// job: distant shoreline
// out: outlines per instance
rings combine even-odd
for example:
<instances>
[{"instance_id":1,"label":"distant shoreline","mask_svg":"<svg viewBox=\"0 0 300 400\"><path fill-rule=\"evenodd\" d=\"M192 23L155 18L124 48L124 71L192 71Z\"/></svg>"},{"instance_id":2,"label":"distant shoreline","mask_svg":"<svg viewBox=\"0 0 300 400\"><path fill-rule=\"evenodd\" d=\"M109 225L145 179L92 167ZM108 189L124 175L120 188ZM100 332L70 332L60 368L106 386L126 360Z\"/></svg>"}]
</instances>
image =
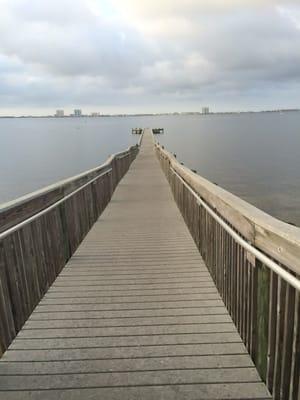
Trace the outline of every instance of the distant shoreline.
<instances>
[{"instance_id":1,"label":"distant shoreline","mask_svg":"<svg viewBox=\"0 0 300 400\"><path fill-rule=\"evenodd\" d=\"M299 112L300 109L281 109L277 110L272 110L250 111L239 111L217 112L211 112L204 114L201 112L176 112L154 113L148 113L126 114L104 114L95 116L89 115L76 116L67 115L58 117L53 115L41 115L37 116L29 115L16 116L12 115L8 115L0 116L1 119L24 118L53 118L57 119L70 118L91 118L114 117L136 117L172 115L176 116L189 115L199 115L203 116L212 115L231 115L248 114L271 113L295 112Z\"/></svg>"}]
</instances>

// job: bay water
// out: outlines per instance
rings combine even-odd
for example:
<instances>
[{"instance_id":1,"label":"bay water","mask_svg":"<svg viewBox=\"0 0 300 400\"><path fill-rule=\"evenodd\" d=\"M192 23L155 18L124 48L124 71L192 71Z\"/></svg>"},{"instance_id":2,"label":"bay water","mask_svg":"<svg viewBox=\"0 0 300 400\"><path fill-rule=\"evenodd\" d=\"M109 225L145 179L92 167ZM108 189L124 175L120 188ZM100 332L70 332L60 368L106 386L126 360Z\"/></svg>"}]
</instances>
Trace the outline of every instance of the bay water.
<instances>
[{"instance_id":1,"label":"bay water","mask_svg":"<svg viewBox=\"0 0 300 400\"><path fill-rule=\"evenodd\" d=\"M300 226L300 112L254 113L230 114L139 116L88 118L24 118L0 119L0 203L8 201L96 166L104 162L110 154L120 151L137 142L138 137L131 134L131 127L163 127L165 133L157 136L157 140L169 150L177 155L178 160L205 177L272 215L287 222Z\"/></svg>"}]
</instances>

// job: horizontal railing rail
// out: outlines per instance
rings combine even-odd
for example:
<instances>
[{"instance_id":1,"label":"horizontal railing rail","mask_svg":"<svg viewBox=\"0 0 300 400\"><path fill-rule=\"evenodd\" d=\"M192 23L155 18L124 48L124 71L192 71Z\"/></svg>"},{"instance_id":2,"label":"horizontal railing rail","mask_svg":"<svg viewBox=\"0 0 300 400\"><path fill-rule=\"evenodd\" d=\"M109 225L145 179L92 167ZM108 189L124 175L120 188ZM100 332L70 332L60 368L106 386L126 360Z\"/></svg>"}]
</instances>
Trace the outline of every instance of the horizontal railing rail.
<instances>
[{"instance_id":1,"label":"horizontal railing rail","mask_svg":"<svg viewBox=\"0 0 300 400\"><path fill-rule=\"evenodd\" d=\"M132 146L126 150L111 156L101 165L72 177L53 184L9 202L8 203L0 204L0 232L4 231L10 226L11 226L60 199L93 177L111 167L113 160L122 156L126 157L130 153L134 152L136 146ZM115 170L113 182L117 183L118 178ZM140 140L138 144L139 147Z\"/></svg>"},{"instance_id":2,"label":"horizontal railing rail","mask_svg":"<svg viewBox=\"0 0 300 400\"><path fill-rule=\"evenodd\" d=\"M4 238L17 231L26 225L39 218L43 215L49 212L56 207L64 202L89 185L95 182L104 175L108 174L112 172L111 168L104 172L89 181L75 190L54 203L38 212L38 213L34 214L21 222L7 229L7 230L0 233L0 240L3 240Z\"/></svg>"},{"instance_id":3,"label":"horizontal railing rail","mask_svg":"<svg viewBox=\"0 0 300 400\"><path fill-rule=\"evenodd\" d=\"M300 344L300 229L277 220L203 178L182 165L168 152L156 143L155 148L159 160L172 189L176 201L181 212L230 314L261 376L275 399L299 400Z\"/></svg>"},{"instance_id":4,"label":"horizontal railing rail","mask_svg":"<svg viewBox=\"0 0 300 400\"><path fill-rule=\"evenodd\" d=\"M42 297L90 229L108 203L118 183L125 174L138 152L141 139L138 144L112 156L103 164L97 167L73 177L47 187L9 203L0 206L0 355L5 351Z\"/></svg>"}]
</instances>

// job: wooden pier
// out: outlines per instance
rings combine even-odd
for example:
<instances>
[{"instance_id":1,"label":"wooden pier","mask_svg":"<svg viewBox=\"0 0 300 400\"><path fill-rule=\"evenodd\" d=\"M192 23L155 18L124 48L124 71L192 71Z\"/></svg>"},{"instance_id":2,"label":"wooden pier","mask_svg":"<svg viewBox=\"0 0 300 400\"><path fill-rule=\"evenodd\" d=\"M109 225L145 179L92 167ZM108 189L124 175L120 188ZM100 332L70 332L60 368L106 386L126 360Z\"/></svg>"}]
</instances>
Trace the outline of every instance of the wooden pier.
<instances>
[{"instance_id":1,"label":"wooden pier","mask_svg":"<svg viewBox=\"0 0 300 400\"><path fill-rule=\"evenodd\" d=\"M111 160L99 176L102 192L110 190L110 195L102 201L100 187L93 200L102 204L91 220L96 221L81 243L83 232L74 245L66 266L56 268L59 274L45 295L40 291L41 300L0 360L0 400L79 400L83 399L128 400L265 399L272 398L261 376L267 381L269 389L277 391L273 398L296 400L298 395L299 361L296 357L299 353L299 294L285 283L286 298L279 297L282 306L281 316L290 315L290 333L287 338L284 322L267 312L269 295L275 286L269 286L263 299L258 294L261 290L260 276L266 284L268 278L264 269L256 273L248 271L253 262L249 252L248 257L215 226L224 250L225 264L221 259L222 254L207 247L207 234L213 244L213 225L198 204L191 200L191 195L175 173L179 176L181 165L175 170L175 160L158 145L154 145L151 129L145 130L137 157L134 149L119 156L112 168ZM264 330L268 356L273 362L272 386L270 384L270 370L262 374L266 349L260 341L260 330ZM281 340L274 333L271 345L267 337L271 334L260 317L264 311L267 319L279 324ZM17 240L8 243L0 255L0 265L4 265L8 254L19 253ZM0 322L0 334L7 336L4 318ZM103 172L110 168L110 180L102 182ZM0 294L4 297L5 277L2 273ZM242 261L247 263L247 270L241 274ZM216 270L220 262L229 271ZM279 345L283 356L282 365L279 359ZM278 293L270 295L276 304ZM286 353L290 355L291 366L287 364ZM258 301L250 300L248 296L258 296ZM7 292L13 283L7 282ZM88 182L84 190L91 190ZM284 366L290 369L288 377ZM233 274L234 265L239 273ZM259 367L260 376L253 362ZM87 192L84 197L90 202ZM201 223L196 229L195 222ZM253 321L258 315L258 323ZM238 285L245 285L245 290ZM68 221L68 213L64 217Z\"/></svg>"}]
</instances>

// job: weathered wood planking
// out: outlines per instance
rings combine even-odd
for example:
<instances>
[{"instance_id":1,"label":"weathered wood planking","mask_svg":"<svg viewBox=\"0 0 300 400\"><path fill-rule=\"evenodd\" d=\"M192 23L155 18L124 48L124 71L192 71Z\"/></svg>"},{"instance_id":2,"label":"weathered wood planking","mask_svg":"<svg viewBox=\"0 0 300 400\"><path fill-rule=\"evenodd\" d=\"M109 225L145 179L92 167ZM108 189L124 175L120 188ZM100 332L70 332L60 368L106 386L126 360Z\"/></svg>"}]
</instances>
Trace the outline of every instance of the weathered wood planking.
<instances>
[{"instance_id":1,"label":"weathered wood planking","mask_svg":"<svg viewBox=\"0 0 300 400\"><path fill-rule=\"evenodd\" d=\"M50 206L84 185L82 189L49 211L0 240L0 355L4 352L49 287L104 209L108 203L117 184L127 171L138 151L138 146L133 146L124 152L111 156L106 163L94 169L46 188L0 207L0 234Z\"/></svg>"},{"instance_id":2,"label":"weathered wood planking","mask_svg":"<svg viewBox=\"0 0 300 400\"><path fill-rule=\"evenodd\" d=\"M231 316L261 375L275 399L299 400L300 394L299 380L300 354L299 293L246 251L224 230L195 198L173 171L177 174L238 233L259 249L281 264L295 276L300 277L300 229L296 228L277 220L194 173L177 162L175 158L156 143L156 153L172 188L174 197Z\"/></svg>"},{"instance_id":3,"label":"weathered wood planking","mask_svg":"<svg viewBox=\"0 0 300 400\"><path fill-rule=\"evenodd\" d=\"M257 399L270 399L269 395L256 370L182 218L154 153L150 132L146 131L139 155L116 190L110 203L34 311L0 362L0 399L11 400L59 399L63 400L86 399L128 400Z\"/></svg>"}]
</instances>

